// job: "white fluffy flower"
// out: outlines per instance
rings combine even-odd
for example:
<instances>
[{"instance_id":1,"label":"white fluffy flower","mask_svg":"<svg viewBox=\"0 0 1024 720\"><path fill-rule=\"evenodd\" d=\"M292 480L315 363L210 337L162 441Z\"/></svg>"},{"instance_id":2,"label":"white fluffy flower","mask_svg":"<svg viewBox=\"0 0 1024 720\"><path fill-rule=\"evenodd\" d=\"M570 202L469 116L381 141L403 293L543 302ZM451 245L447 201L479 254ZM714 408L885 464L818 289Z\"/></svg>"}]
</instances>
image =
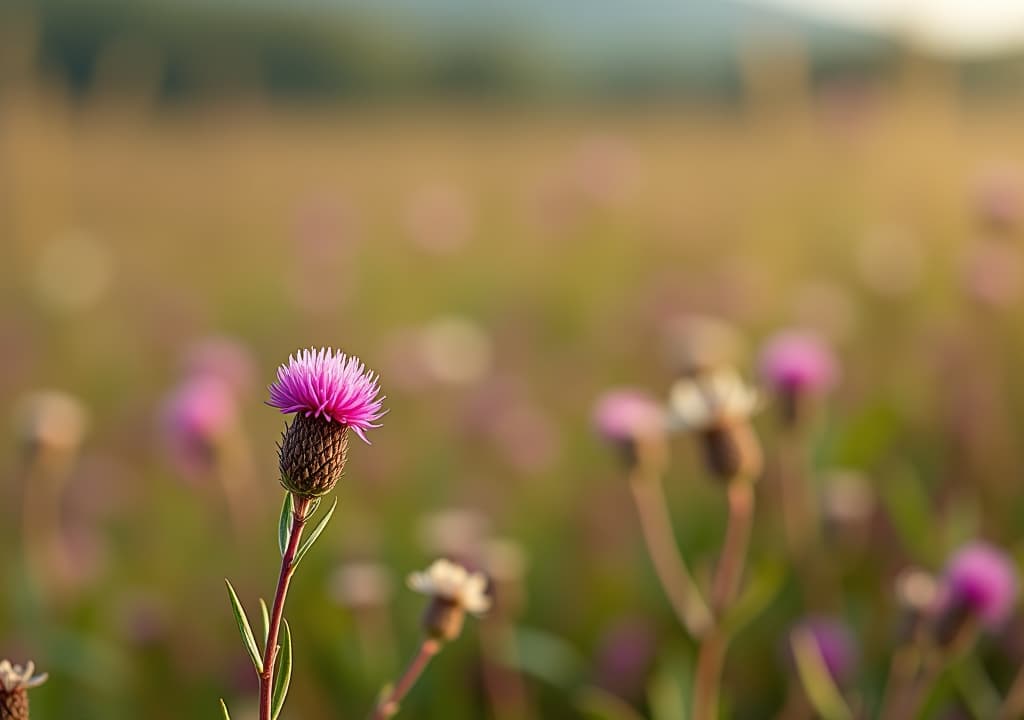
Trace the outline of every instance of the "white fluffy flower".
<instances>
[{"instance_id":1,"label":"white fluffy flower","mask_svg":"<svg viewBox=\"0 0 1024 720\"><path fill-rule=\"evenodd\" d=\"M452 602L469 612L478 615L486 612L492 603L486 593L487 579L484 574L477 572L471 573L463 567L445 559L439 559L432 563L426 571L409 574L408 585L413 591Z\"/></svg>"},{"instance_id":2,"label":"white fluffy flower","mask_svg":"<svg viewBox=\"0 0 1024 720\"><path fill-rule=\"evenodd\" d=\"M684 430L705 430L732 420L748 419L759 406L759 396L756 390L745 383L733 370L720 370L707 375L683 378L673 384L669 396L670 422L673 428Z\"/></svg>"},{"instance_id":3,"label":"white fluffy flower","mask_svg":"<svg viewBox=\"0 0 1024 720\"><path fill-rule=\"evenodd\" d=\"M19 689L31 689L37 687L45 682L47 678L47 674L34 675L35 667L33 662L29 661L24 668L18 665L13 665L7 660L1 660L0 665L0 684L5 692L9 693Z\"/></svg>"}]
</instances>

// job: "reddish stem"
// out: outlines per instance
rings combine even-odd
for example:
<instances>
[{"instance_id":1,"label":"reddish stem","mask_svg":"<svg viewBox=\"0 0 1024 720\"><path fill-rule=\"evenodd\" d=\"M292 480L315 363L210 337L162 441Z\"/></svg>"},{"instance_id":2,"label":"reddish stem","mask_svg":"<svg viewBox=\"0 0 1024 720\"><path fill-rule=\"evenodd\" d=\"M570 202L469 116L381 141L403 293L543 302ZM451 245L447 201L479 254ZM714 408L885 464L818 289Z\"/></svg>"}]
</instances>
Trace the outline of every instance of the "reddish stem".
<instances>
[{"instance_id":1,"label":"reddish stem","mask_svg":"<svg viewBox=\"0 0 1024 720\"><path fill-rule=\"evenodd\" d=\"M438 653L442 646L438 640L431 638L425 638L417 654L387 697L376 706L372 715L372 720L385 720L393 716L398 712L401 702L412 688L434 655Z\"/></svg>"},{"instance_id":2,"label":"reddish stem","mask_svg":"<svg viewBox=\"0 0 1024 720\"><path fill-rule=\"evenodd\" d=\"M292 518L292 526L288 544L283 555L278 583L270 618L269 629L263 660L263 672L259 674L260 686L259 700L260 712L260 720L271 720L273 679L280 628L283 616L284 605L291 579L295 569L294 562L305 523L308 518L309 498L294 496L294 506Z\"/></svg>"}]
</instances>

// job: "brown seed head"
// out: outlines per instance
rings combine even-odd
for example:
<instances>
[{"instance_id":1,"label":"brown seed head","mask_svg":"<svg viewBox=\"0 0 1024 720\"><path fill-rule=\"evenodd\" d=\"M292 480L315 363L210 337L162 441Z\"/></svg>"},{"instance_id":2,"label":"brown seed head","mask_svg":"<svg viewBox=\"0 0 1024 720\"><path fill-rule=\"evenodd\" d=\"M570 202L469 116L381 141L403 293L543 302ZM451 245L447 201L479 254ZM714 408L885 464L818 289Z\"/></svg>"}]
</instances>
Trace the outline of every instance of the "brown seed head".
<instances>
[{"instance_id":1,"label":"brown seed head","mask_svg":"<svg viewBox=\"0 0 1024 720\"><path fill-rule=\"evenodd\" d=\"M322 417L307 417L298 413L284 433L280 447L279 462L282 485L291 492L304 497L318 497L330 492L342 476L347 456L348 426Z\"/></svg>"},{"instance_id":2,"label":"brown seed head","mask_svg":"<svg viewBox=\"0 0 1024 720\"><path fill-rule=\"evenodd\" d=\"M727 482L739 478L757 479L763 467L763 455L759 441L750 424L744 420L734 420L709 427L700 433L704 452L705 461L712 475L719 479Z\"/></svg>"},{"instance_id":3,"label":"brown seed head","mask_svg":"<svg viewBox=\"0 0 1024 720\"><path fill-rule=\"evenodd\" d=\"M29 703L26 689L22 687L17 687L9 691L0 686L0 720L29 720Z\"/></svg>"},{"instance_id":4,"label":"brown seed head","mask_svg":"<svg viewBox=\"0 0 1024 720\"><path fill-rule=\"evenodd\" d=\"M460 635L465 619L465 610L459 602L440 597L434 597L426 608L422 621L422 626L425 633L430 637L440 641L447 642L454 640Z\"/></svg>"}]
</instances>

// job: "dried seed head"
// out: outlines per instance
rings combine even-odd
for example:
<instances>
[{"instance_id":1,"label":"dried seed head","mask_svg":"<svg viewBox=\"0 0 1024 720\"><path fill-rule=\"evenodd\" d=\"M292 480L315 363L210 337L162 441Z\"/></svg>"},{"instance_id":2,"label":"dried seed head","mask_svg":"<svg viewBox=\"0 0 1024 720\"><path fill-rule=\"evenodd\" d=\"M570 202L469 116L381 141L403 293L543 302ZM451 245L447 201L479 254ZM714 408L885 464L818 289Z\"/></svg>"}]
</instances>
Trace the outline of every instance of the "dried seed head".
<instances>
[{"instance_id":1,"label":"dried seed head","mask_svg":"<svg viewBox=\"0 0 1024 720\"><path fill-rule=\"evenodd\" d=\"M430 637L443 642L448 642L454 640L460 635L465 619L465 610L462 605L457 602L441 597L434 597L428 605L424 613L422 624L424 633Z\"/></svg>"},{"instance_id":2,"label":"dried seed head","mask_svg":"<svg viewBox=\"0 0 1024 720\"><path fill-rule=\"evenodd\" d=\"M279 462L282 485L291 492L304 497L318 497L330 492L342 476L347 456L349 425L324 418L297 414L284 433L280 447Z\"/></svg>"},{"instance_id":3,"label":"dried seed head","mask_svg":"<svg viewBox=\"0 0 1024 720\"><path fill-rule=\"evenodd\" d=\"M700 434L706 464L711 474L717 478L726 482L740 477L754 479L760 475L763 465L763 454L757 437L749 423L740 421L736 421L704 430Z\"/></svg>"},{"instance_id":4,"label":"dried seed head","mask_svg":"<svg viewBox=\"0 0 1024 720\"><path fill-rule=\"evenodd\" d=\"M29 704L26 689L19 687L11 691L7 691L0 688L0 720L29 720Z\"/></svg>"},{"instance_id":5,"label":"dried seed head","mask_svg":"<svg viewBox=\"0 0 1024 720\"><path fill-rule=\"evenodd\" d=\"M12 665L8 660L1 660L0 665L0 720L29 720L29 704L27 690L40 686L47 678L46 674L34 675L34 664L30 662L24 667L17 665Z\"/></svg>"}]
</instances>

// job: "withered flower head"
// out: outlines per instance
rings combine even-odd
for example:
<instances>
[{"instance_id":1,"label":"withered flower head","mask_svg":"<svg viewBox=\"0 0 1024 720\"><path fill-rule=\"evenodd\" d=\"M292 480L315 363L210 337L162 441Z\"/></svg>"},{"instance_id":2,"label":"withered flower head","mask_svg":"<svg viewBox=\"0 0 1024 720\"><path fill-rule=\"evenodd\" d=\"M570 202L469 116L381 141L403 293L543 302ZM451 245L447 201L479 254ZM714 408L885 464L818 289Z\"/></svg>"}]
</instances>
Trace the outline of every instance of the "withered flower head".
<instances>
[{"instance_id":1,"label":"withered flower head","mask_svg":"<svg viewBox=\"0 0 1024 720\"><path fill-rule=\"evenodd\" d=\"M711 473L722 480L729 481L742 477L753 479L760 474L763 458L759 441L750 423L750 418L759 406L758 394L732 370L720 370L711 373L679 379L671 388L669 401L670 423L672 428L693 432L701 438L706 462Z\"/></svg>"},{"instance_id":2,"label":"withered flower head","mask_svg":"<svg viewBox=\"0 0 1024 720\"><path fill-rule=\"evenodd\" d=\"M477 616L490 610L491 601L486 592L488 582L484 574L467 570L462 566L444 559L438 559L424 572L412 573L408 578L408 585L412 590L431 597L431 602L426 611L423 620L424 631L436 640L447 641L455 639L461 631L466 611Z\"/></svg>"},{"instance_id":3,"label":"withered flower head","mask_svg":"<svg viewBox=\"0 0 1024 720\"><path fill-rule=\"evenodd\" d=\"M7 659L0 661L0 720L29 720L29 706L27 691L44 683L48 677L44 674L34 675L35 667L31 661L24 666L12 665Z\"/></svg>"}]
</instances>

